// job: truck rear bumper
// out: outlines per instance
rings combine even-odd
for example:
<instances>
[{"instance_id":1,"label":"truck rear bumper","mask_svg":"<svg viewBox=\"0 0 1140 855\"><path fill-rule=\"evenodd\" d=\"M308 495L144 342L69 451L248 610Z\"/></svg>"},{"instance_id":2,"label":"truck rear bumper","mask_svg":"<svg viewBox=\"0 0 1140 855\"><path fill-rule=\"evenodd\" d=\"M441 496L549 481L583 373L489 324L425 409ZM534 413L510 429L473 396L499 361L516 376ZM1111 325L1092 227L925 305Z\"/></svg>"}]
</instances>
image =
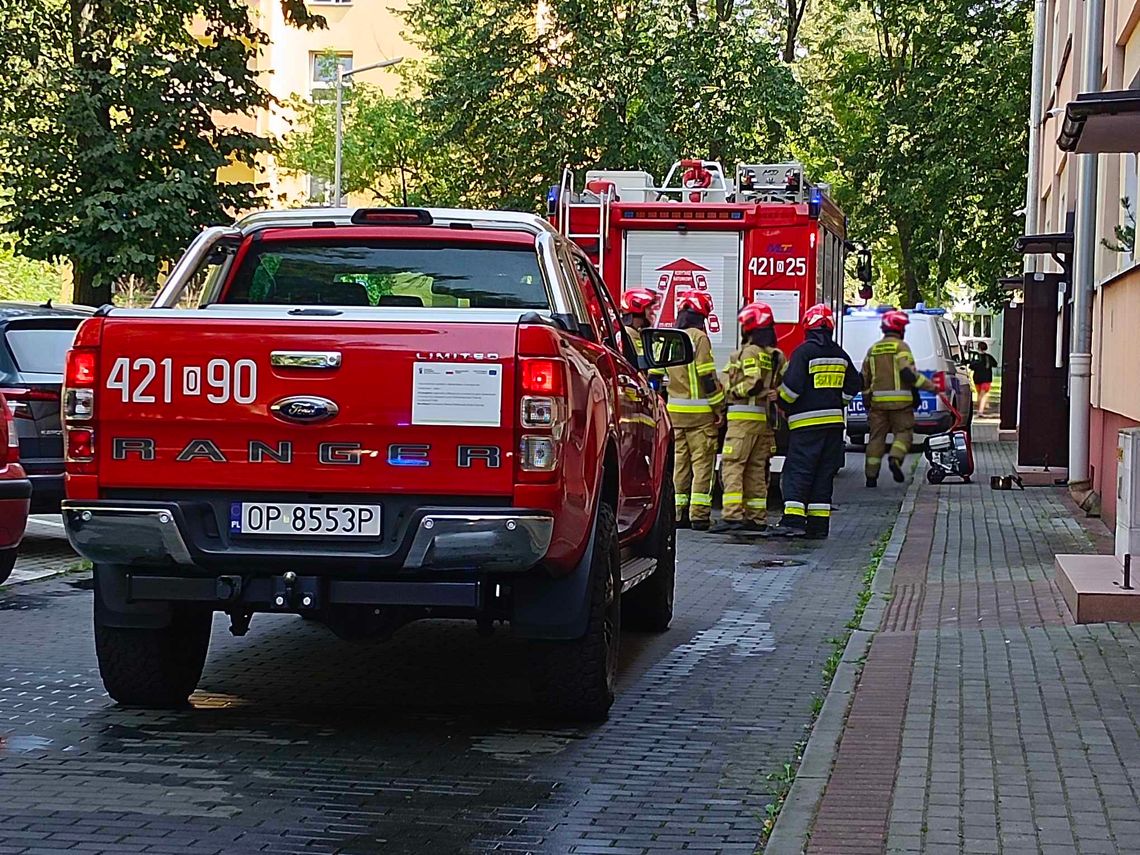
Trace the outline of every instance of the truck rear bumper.
<instances>
[{"instance_id":1,"label":"truck rear bumper","mask_svg":"<svg viewBox=\"0 0 1140 855\"><path fill-rule=\"evenodd\" d=\"M92 562L154 568L174 565L209 570L299 567L310 562L316 575L330 575L338 569L366 569L439 570L524 571L534 566L547 554L553 531L553 517L547 512L509 508L420 508L406 527L401 548L394 552L378 542L375 554L339 550L335 540L316 550L309 542L303 548L270 538L249 546L231 542L203 543L190 536L178 503L64 500L62 509L67 535L75 551Z\"/></svg>"}]
</instances>

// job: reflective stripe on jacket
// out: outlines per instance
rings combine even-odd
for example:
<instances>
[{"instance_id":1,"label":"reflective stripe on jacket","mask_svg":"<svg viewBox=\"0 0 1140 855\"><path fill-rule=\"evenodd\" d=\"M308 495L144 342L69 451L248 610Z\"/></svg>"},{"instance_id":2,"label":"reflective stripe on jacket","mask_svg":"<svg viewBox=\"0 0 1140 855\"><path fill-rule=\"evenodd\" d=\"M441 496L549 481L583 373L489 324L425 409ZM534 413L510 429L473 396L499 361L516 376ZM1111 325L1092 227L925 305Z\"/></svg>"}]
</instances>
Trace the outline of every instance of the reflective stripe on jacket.
<instances>
[{"instance_id":1,"label":"reflective stripe on jacket","mask_svg":"<svg viewBox=\"0 0 1140 855\"><path fill-rule=\"evenodd\" d=\"M913 389L926 387L930 383L916 368L910 346L902 339L893 335L885 335L882 339L871 346L862 364L862 381L865 404L876 409L891 410L905 410L913 407Z\"/></svg>"},{"instance_id":2,"label":"reflective stripe on jacket","mask_svg":"<svg viewBox=\"0 0 1140 855\"><path fill-rule=\"evenodd\" d=\"M792 430L843 426L846 404L860 389L860 374L842 348L835 343L829 332L822 330L809 330L805 340L791 355L778 393L787 413L788 427Z\"/></svg>"},{"instance_id":3,"label":"reflective stripe on jacket","mask_svg":"<svg viewBox=\"0 0 1140 855\"><path fill-rule=\"evenodd\" d=\"M728 403L728 420L768 422L768 410L767 393L775 388L786 366L786 360L778 348L748 344L732 353L725 367L726 383L726 399Z\"/></svg>"},{"instance_id":4,"label":"reflective stripe on jacket","mask_svg":"<svg viewBox=\"0 0 1140 855\"><path fill-rule=\"evenodd\" d=\"M717 413L724 405L724 391L717 376L710 340L704 330L689 327L686 331L693 343L694 359L689 365L669 367L668 372L668 396L667 409L674 417L674 424L679 427L690 427L714 421Z\"/></svg>"}]
</instances>

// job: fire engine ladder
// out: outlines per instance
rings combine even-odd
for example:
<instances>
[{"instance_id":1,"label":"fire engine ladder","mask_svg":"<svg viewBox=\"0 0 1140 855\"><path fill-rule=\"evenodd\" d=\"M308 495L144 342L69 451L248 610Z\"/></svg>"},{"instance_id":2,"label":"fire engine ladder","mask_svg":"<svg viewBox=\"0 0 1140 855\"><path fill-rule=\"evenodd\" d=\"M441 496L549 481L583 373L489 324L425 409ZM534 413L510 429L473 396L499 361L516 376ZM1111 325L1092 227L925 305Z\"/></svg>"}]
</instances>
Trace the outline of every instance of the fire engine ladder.
<instances>
[{"instance_id":1,"label":"fire engine ladder","mask_svg":"<svg viewBox=\"0 0 1140 855\"><path fill-rule=\"evenodd\" d=\"M580 195L575 192L575 177L573 171L567 167L563 172L559 190L558 203L558 228L564 236L573 241L590 240L597 241L597 258L595 265L600 271L603 265L610 222L610 203L613 199L613 189L607 189L599 193L584 190ZM571 211L577 209L597 209L598 232L573 233ZM582 197L593 197L597 201L582 201Z\"/></svg>"}]
</instances>

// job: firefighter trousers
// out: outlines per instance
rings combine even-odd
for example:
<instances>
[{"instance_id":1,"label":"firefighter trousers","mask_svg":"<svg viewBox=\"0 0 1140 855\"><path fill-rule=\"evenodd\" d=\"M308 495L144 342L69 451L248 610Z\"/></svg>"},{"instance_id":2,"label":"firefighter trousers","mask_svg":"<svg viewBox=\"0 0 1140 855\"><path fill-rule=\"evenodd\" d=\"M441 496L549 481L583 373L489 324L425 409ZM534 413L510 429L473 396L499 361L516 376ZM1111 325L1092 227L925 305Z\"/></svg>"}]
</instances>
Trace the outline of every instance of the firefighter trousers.
<instances>
[{"instance_id":1,"label":"firefighter trousers","mask_svg":"<svg viewBox=\"0 0 1140 855\"><path fill-rule=\"evenodd\" d=\"M911 446L915 421L914 411L910 409L885 410L872 407L868 411L869 436L865 457L865 476L870 479L877 479L881 469L883 457L887 450L886 442L888 434L893 435L889 456L901 465Z\"/></svg>"},{"instance_id":2,"label":"firefighter trousers","mask_svg":"<svg viewBox=\"0 0 1140 855\"><path fill-rule=\"evenodd\" d=\"M718 433L717 425L709 424L685 428L673 427L675 445L674 456L674 484L678 516L688 508L690 520L709 520L711 515L712 489Z\"/></svg>"},{"instance_id":3,"label":"firefighter trousers","mask_svg":"<svg viewBox=\"0 0 1140 855\"><path fill-rule=\"evenodd\" d=\"M723 491L723 519L730 521L746 520L765 524L767 515L767 495L768 465L774 442L774 435L763 421L733 420L730 416L723 448L721 467Z\"/></svg>"},{"instance_id":4,"label":"firefighter trousers","mask_svg":"<svg viewBox=\"0 0 1140 855\"><path fill-rule=\"evenodd\" d=\"M841 424L827 427L794 429L789 432L788 452L780 479L785 502L781 525L805 530L811 535L826 537L829 531L832 493L835 477L844 464L845 445L844 428Z\"/></svg>"}]
</instances>

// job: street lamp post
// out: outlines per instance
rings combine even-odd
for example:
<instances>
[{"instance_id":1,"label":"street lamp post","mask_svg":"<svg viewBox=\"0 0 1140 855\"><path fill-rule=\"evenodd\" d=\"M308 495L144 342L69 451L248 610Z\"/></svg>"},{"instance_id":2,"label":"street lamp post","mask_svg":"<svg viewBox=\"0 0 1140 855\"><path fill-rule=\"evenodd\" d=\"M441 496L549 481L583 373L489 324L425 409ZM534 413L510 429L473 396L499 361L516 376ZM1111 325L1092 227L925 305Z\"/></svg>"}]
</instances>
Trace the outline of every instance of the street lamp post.
<instances>
[{"instance_id":1,"label":"street lamp post","mask_svg":"<svg viewBox=\"0 0 1140 855\"><path fill-rule=\"evenodd\" d=\"M345 71L338 59L337 70L336 95L335 143L334 166L334 180L333 201L334 207L342 207L342 158L343 136L343 92L345 79L362 72L384 68L392 66L402 61L403 57L396 58L379 62L366 66Z\"/></svg>"}]
</instances>

